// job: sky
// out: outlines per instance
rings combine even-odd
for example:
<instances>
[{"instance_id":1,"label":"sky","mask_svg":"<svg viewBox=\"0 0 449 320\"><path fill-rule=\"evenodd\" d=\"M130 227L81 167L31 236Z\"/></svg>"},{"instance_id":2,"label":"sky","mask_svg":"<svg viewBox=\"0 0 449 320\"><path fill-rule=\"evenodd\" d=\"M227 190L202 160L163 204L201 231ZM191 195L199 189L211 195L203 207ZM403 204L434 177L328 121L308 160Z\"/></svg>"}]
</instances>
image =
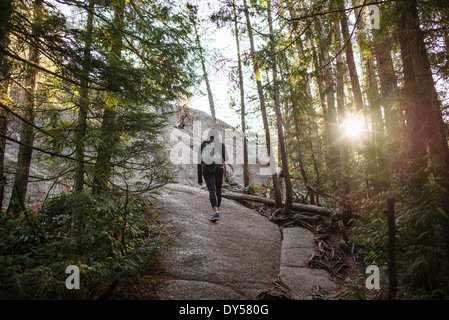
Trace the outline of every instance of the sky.
<instances>
[{"instance_id":1,"label":"sky","mask_svg":"<svg viewBox=\"0 0 449 320\"><path fill-rule=\"evenodd\" d=\"M222 120L233 126L240 124L240 117L230 110L228 92L231 84L227 74L231 65L222 66L214 60L221 58L227 58L232 59L232 63L236 61L236 50L235 39L232 35L230 29L215 29L214 32L207 36L210 40L203 39L208 43L204 46L209 49L209 55L213 58L207 60L209 72L208 76L213 95L217 118ZM190 107L204 111L210 114L210 108L207 94L205 81L202 82L199 88L192 88L193 96L190 101ZM220 56L212 54L219 51ZM200 62L198 68L201 69Z\"/></svg>"},{"instance_id":2,"label":"sky","mask_svg":"<svg viewBox=\"0 0 449 320\"><path fill-rule=\"evenodd\" d=\"M233 34L234 25L231 23L224 27L218 28L208 20L208 16L213 12L218 10L221 3L217 0L206 1L202 0L189 0L199 7L198 14L201 21L200 24L202 46L208 51L209 57L207 61L209 82L213 93L216 117L234 127L240 128L241 118L239 113L240 105L240 89L230 82L228 74L230 70L237 67L237 55L236 40ZM263 124L260 115L250 111L256 102L251 103L248 98L251 95L257 95L255 87L254 74L251 66L247 67L243 66L245 99L247 130L253 133L262 132L263 128ZM210 114L210 108L207 94L205 81L204 80L198 88L193 88L193 96L191 99L190 107L201 110ZM248 37L245 35L240 34L240 49L243 61L243 53L250 51ZM231 94L235 101L236 108L232 109L230 105L230 98ZM200 61L198 64L198 71L200 75L202 74ZM257 47L258 41L257 36L255 36L255 42ZM240 23L245 23L243 18ZM254 27L256 21L252 21ZM228 62L222 63L223 59Z\"/></svg>"},{"instance_id":3,"label":"sky","mask_svg":"<svg viewBox=\"0 0 449 320\"><path fill-rule=\"evenodd\" d=\"M207 51L210 58L206 61L208 70L208 76L213 95L217 118L224 121L233 126L239 126L241 117L231 110L229 106L229 97L228 93L231 85L227 74L232 66L236 66L237 56L236 41L229 27L218 28L212 23L207 20L207 16L214 11L218 11L219 3L217 0L207 1L201 1L197 0L196 2L199 6L199 10L198 14L201 20L200 25L202 46ZM193 96L190 102L192 108L201 110L210 114L210 108L207 94L205 81L204 80L199 88L193 88ZM227 59L233 61L229 64L223 65L216 60ZM198 67L201 71L201 66L198 61Z\"/></svg>"}]
</instances>

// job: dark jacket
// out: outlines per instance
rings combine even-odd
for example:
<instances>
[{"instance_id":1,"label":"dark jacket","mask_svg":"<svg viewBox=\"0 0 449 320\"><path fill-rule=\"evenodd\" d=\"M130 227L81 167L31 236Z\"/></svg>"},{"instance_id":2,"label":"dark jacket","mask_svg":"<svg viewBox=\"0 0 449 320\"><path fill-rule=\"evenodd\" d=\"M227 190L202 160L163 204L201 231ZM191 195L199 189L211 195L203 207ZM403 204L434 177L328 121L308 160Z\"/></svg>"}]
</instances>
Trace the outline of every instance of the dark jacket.
<instances>
[{"instance_id":1,"label":"dark jacket","mask_svg":"<svg viewBox=\"0 0 449 320\"><path fill-rule=\"evenodd\" d=\"M204 147L209 143L213 143L213 140L207 140L202 142L199 148L198 155L197 176L198 174L198 183L202 183L203 179L202 172L204 166L205 168L207 165L201 162L201 154ZM223 163L221 164L217 164L211 166L223 166L228 157L224 143L220 143L222 144L222 155Z\"/></svg>"}]
</instances>

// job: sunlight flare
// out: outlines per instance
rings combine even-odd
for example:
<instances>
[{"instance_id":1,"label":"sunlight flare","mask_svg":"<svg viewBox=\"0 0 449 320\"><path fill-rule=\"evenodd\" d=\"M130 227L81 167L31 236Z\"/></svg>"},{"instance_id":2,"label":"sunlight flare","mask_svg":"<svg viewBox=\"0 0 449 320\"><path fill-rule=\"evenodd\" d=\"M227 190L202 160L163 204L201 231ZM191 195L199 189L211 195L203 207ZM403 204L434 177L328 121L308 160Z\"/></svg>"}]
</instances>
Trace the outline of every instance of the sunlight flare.
<instances>
[{"instance_id":1,"label":"sunlight flare","mask_svg":"<svg viewBox=\"0 0 449 320\"><path fill-rule=\"evenodd\" d=\"M362 116L354 115L350 115L347 120L343 122L342 126L344 130L346 136L352 139L359 139L363 134L365 130L366 123L364 118Z\"/></svg>"}]
</instances>

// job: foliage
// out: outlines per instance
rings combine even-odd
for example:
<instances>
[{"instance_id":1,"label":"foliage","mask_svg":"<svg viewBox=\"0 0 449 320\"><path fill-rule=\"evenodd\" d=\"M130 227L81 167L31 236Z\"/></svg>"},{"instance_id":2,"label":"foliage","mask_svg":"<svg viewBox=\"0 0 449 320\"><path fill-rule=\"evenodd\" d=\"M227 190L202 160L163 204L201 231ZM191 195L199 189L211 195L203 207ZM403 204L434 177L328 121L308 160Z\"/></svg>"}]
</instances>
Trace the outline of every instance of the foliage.
<instances>
[{"instance_id":1,"label":"foliage","mask_svg":"<svg viewBox=\"0 0 449 320\"><path fill-rule=\"evenodd\" d=\"M94 196L84 193L68 194L53 198L44 203L41 209L31 210L13 220L4 212L1 217L0 276L0 297L5 298L48 298L52 299L63 298L90 298L102 290L104 284L116 279L138 277L143 273L152 272L157 265L159 252L169 243L162 235L164 228L159 219L150 212L151 204L139 197L131 197L128 201L126 208L121 205L123 198L116 196ZM80 269L81 290L68 290L65 286L65 268L70 265L77 265ZM84 217L84 228L79 237L71 237L71 211L78 210Z\"/></svg>"},{"instance_id":2,"label":"foliage","mask_svg":"<svg viewBox=\"0 0 449 320\"><path fill-rule=\"evenodd\" d=\"M426 184L421 197L410 202L407 190L396 190L395 199L399 199L395 206L396 240L396 260L400 287L409 292L416 298L427 299L447 299L449 295L449 277L447 271L449 267L449 254L447 250L448 242L447 232L449 224L449 220L441 205L441 198L445 191L435 181ZM365 264L387 265L387 253L388 231L386 217L384 213L386 194L380 194L372 199L361 201L359 206L361 218L353 221L350 230L352 242L361 249Z\"/></svg>"},{"instance_id":3,"label":"foliage","mask_svg":"<svg viewBox=\"0 0 449 320\"><path fill-rule=\"evenodd\" d=\"M255 185L252 183L247 186L243 188L243 192L246 194L257 194L259 192L259 188Z\"/></svg>"},{"instance_id":4,"label":"foliage","mask_svg":"<svg viewBox=\"0 0 449 320\"><path fill-rule=\"evenodd\" d=\"M0 296L7 298L91 298L103 290L106 284L121 278L139 276L142 271L149 272L156 266L158 254L166 244L161 235L164 226L150 212L151 205L144 197L153 198L160 188L172 179L159 136L174 102L181 97L189 97L188 89L192 78L189 53L192 46L186 41L191 30L182 10L173 1L76 1L72 0L50 1L26 1L12 1L10 13L0 22L2 51L0 100L6 104L0 118L3 136L8 138L18 133L21 141L28 141L27 145L21 145L17 163L26 163L26 179L22 179L23 193L14 209L0 216ZM28 170L31 164L38 164L39 174L33 179L50 182L46 199L37 207L27 208ZM80 267L82 290L69 292L64 286L65 268L71 263ZM101 192L94 192L96 174L107 170ZM14 172L16 167L4 167L2 158L0 177L7 171L21 178L24 172ZM81 189L51 198L51 194L60 194L61 190L53 191L58 187L67 190L77 188L75 178ZM28 70L35 71L36 87L24 85L30 76ZM39 53L40 60L31 61L29 52L33 49ZM32 103L24 101L24 95L33 96ZM35 129L25 131L24 121ZM3 140L2 156L8 151ZM3 116L7 109L13 116Z\"/></svg>"},{"instance_id":5,"label":"foliage","mask_svg":"<svg viewBox=\"0 0 449 320\"><path fill-rule=\"evenodd\" d=\"M422 298L430 298L447 299L449 296L449 276L447 272L449 267L448 234L449 220L446 212L442 209L441 200L441 195L446 192L435 182L429 182L425 187L423 194L419 202L405 208L407 213L398 223L404 223L403 231L406 249L403 253L403 259L406 264L403 277L404 281L408 285L415 295Z\"/></svg>"}]
</instances>

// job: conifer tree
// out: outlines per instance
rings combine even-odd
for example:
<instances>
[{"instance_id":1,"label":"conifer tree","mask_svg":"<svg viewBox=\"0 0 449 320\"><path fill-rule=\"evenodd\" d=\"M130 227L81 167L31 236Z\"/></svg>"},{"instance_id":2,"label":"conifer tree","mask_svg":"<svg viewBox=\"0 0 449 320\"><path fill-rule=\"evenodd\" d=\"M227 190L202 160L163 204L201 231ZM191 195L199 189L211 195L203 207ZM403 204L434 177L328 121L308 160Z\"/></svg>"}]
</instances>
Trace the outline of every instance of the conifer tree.
<instances>
[{"instance_id":1,"label":"conifer tree","mask_svg":"<svg viewBox=\"0 0 449 320\"><path fill-rule=\"evenodd\" d=\"M24 119L28 122L23 122L21 131L19 151L17 159L17 166L10 201L8 208L8 212L16 216L25 209L25 204L27 193L28 182L33 150L34 136L34 129L33 125L35 120L37 101L37 93L38 69L35 67L39 65L40 59L40 53L38 48L38 44L42 26L43 14L43 0L36 0L33 5L33 21L28 52L28 60L32 63L26 66L26 75L24 91Z\"/></svg>"}]
</instances>

